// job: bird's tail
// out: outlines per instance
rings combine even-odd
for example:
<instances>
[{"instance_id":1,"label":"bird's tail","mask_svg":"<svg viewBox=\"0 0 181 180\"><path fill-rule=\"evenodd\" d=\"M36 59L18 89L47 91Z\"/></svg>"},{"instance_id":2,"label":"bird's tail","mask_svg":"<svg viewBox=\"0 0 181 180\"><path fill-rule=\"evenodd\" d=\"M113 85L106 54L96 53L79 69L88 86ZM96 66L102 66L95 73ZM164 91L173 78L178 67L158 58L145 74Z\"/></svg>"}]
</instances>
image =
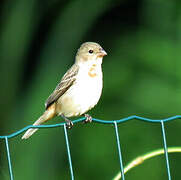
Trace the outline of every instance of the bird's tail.
<instances>
[{"instance_id":1,"label":"bird's tail","mask_svg":"<svg viewBox=\"0 0 181 180\"><path fill-rule=\"evenodd\" d=\"M42 117L41 115L37 121L34 121L36 122L32 125L39 125L54 117L55 115L55 104L53 104L43 113ZM37 128L30 128L32 129L28 129L22 137L22 139L27 139L32 135L39 129Z\"/></svg>"}]
</instances>

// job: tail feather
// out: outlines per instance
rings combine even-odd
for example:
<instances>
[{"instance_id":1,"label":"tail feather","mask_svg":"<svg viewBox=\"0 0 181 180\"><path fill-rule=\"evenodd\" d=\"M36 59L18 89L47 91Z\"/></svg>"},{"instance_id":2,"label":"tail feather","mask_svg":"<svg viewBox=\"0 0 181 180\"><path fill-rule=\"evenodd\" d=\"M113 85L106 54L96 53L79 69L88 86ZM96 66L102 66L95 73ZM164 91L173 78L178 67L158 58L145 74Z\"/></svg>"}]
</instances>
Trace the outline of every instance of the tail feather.
<instances>
[{"instance_id":1,"label":"tail feather","mask_svg":"<svg viewBox=\"0 0 181 180\"><path fill-rule=\"evenodd\" d=\"M53 103L52 106L51 106L46 110L42 116L41 115L37 121L34 121L36 122L32 125L40 125L50 119L54 117L55 115L55 106ZM37 128L30 128L32 129L28 129L22 137L22 139L27 139L32 135L39 129Z\"/></svg>"}]
</instances>

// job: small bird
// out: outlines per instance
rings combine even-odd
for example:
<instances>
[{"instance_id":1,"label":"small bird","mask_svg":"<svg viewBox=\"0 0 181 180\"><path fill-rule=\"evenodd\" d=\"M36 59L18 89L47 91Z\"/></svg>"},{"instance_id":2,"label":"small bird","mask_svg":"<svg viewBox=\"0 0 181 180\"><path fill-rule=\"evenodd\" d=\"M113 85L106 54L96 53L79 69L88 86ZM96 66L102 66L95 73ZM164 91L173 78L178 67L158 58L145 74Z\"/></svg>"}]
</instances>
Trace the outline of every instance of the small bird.
<instances>
[{"instance_id":1,"label":"small bird","mask_svg":"<svg viewBox=\"0 0 181 180\"><path fill-rule=\"evenodd\" d=\"M80 47L77 52L75 59L75 62L69 70L65 74L53 92L46 101L45 106L45 111L33 125L39 125L51 119L56 116L61 116L66 122L67 128L71 128L73 125L72 121L67 118L72 117L83 115L86 117L85 123L93 121L91 116L85 113L89 110L93 108L98 102L100 98L102 91L103 82L102 77L102 68L101 66L103 57L107 54L103 48L97 43L93 42L84 42ZM28 129L22 137L22 139L26 139L30 137L34 133L39 129L37 128Z\"/></svg>"}]
</instances>

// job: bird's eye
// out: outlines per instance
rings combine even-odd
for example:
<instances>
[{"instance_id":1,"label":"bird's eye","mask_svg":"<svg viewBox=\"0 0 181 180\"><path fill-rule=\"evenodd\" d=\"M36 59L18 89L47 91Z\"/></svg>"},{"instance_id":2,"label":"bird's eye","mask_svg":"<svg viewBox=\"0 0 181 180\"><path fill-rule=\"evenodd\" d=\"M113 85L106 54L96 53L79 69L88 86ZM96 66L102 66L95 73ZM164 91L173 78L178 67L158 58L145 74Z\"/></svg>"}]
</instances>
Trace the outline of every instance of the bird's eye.
<instances>
[{"instance_id":1,"label":"bird's eye","mask_svg":"<svg viewBox=\"0 0 181 180\"><path fill-rule=\"evenodd\" d=\"M92 54L93 52L93 50L89 50L89 53Z\"/></svg>"}]
</instances>

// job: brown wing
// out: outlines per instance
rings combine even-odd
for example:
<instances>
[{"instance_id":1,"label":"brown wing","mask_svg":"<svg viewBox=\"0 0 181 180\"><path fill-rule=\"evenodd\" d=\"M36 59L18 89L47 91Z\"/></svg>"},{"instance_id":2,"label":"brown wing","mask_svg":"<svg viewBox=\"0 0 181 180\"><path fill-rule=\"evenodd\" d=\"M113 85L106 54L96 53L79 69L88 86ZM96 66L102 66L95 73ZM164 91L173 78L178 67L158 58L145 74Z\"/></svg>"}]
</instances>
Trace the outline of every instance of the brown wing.
<instances>
[{"instance_id":1,"label":"brown wing","mask_svg":"<svg viewBox=\"0 0 181 180\"><path fill-rule=\"evenodd\" d=\"M46 109L53 103L59 99L59 97L61 97L70 87L74 82L76 80L76 76L78 72L79 69L77 65L75 63L66 73L62 78L60 82L57 86L53 92L48 98L46 101L45 106Z\"/></svg>"}]
</instances>

